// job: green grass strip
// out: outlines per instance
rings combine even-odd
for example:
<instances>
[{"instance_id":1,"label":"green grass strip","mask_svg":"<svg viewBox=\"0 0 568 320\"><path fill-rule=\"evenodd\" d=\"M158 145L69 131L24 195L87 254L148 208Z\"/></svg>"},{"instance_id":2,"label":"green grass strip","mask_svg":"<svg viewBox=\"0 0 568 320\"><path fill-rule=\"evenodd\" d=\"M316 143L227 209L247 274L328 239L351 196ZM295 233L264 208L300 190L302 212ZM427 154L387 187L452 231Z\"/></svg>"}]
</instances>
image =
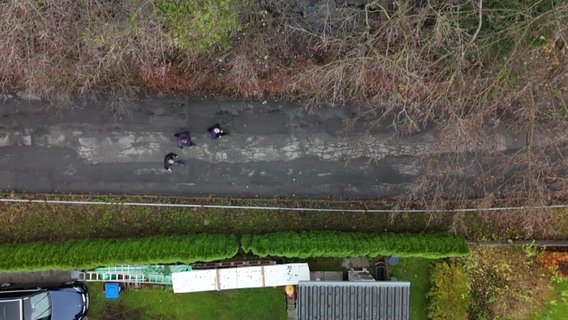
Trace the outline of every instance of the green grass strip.
<instances>
[{"instance_id":1,"label":"green grass strip","mask_svg":"<svg viewBox=\"0 0 568 320\"><path fill-rule=\"evenodd\" d=\"M106 239L80 240L60 242L39 242L23 244L12 244L0 246L0 271L31 271L53 269L90 269L101 266L108 266L126 264L169 264L182 263L186 264L199 261L204 262L227 259L236 255L239 249L239 244L235 235L215 234L202 234L187 236L165 236L129 239Z\"/></svg>"},{"instance_id":2,"label":"green grass strip","mask_svg":"<svg viewBox=\"0 0 568 320\"><path fill-rule=\"evenodd\" d=\"M449 257L465 256L470 252L469 247L464 238L447 233L382 233L378 234L368 233L324 231L314 231L301 233L289 232L281 232L262 235L246 235L241 238L242 247L245 252L251 252L261 257L272 256L301 258L320 257L381 256L413 257L435 259Z\"/></svg>"}]
</instances>

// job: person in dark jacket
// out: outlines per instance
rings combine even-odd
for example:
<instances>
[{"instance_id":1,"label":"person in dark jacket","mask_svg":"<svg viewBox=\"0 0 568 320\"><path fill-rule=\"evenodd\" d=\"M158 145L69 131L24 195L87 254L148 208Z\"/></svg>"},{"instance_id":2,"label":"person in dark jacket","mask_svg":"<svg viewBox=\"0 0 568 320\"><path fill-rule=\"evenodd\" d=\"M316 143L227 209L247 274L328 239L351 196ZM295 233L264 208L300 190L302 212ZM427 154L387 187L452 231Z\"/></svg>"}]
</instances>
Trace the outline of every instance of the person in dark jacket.
<instances>
[{"instance_id":1,"label":"person in dark jacket","mask_svg":"<svg viewBox=\"0 0 568 320\"><path fill-rule=\"evenodd\" d=\"M172 172L171 167L177 165L183 165L183 162L177 158L177 154L173 153L169 153L165 156L164 161L164 167L167 171Z\"/></svg>"},{"instance_id":2,"label":"person in dark jacket","mask_svg":"<svg viewBox=\"0 0 568 320\"><path fill-rule=\"evenodd\" d=\"M188 147L193 145L192 140L191 142L190 132L186 131L182 131L184 132L177 133L173 136L177 137L177 146L181 149L183 149L183 147Z\"/></svg>"},{"instance_id":3,"label":"person in dark jacket","mask_svg":"<svg viewBox=\"0 0 568 320\"><path fill-rule=\"evenodd\" d=\"M208 129L208 131L211 135L211 138L214 139L220 139L222 136L228 134L221 128L220 124L217 123Z\"/></svg>"}]
</instances>

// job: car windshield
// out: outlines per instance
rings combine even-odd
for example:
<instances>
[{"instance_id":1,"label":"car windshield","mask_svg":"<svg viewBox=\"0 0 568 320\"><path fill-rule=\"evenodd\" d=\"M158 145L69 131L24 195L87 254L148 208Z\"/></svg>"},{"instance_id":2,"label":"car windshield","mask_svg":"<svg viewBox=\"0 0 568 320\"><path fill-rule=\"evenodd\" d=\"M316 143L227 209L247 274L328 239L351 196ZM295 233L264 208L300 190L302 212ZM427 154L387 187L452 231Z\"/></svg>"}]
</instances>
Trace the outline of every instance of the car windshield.
<instances>
[{"instance_id":1,"label":"car windshield","mask_svg":"<svg viewBox=\"0 0 568 320\"><path fill-rule=\"evenodd\" d=\"M24 320L51 320L51 299L48 293L44 291L33 295L28 298L24 299Z\"/></svg>"}]
</instances>

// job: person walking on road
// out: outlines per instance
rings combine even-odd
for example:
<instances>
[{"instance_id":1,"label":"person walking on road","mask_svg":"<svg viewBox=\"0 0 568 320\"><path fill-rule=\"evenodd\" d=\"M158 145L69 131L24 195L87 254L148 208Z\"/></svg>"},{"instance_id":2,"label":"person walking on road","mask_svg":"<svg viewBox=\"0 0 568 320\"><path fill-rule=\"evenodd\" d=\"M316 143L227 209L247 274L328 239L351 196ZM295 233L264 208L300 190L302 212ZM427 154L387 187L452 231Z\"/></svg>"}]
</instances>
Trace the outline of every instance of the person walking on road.
<instances>
[{"instance_id":1,"label":"person walking on road","mask_svg":"<svg viewBox=\"0 0 568 320\"><path fill-rule=\"evenodd\" d=\"M168 172L172 172L172 171L171 167L174 166L179 165L183 165L183 162L177 158L177 154L173 153L169 153L165 156L164 161L164 167Z\"/></svg>"},{"instance_id":2,"label":"person walking on road","mask_svg":"<svg viewBox=\"0 0 568 320\"><path fill-rule=\"evenodd\" d=\"M191 142L190 132L186 131L182 131L184 132L177 133L173 136L177 137L177 146L181 149L183 149L183 147L188 147L193 145L192 140Z\"/></svg>"},{"instance_id":3,"label":"person walking on road","mask_svg":"<svg viewBox=\"0 0 568 320\"><path fill-rule=\"evenodd\" d=\"M220 124L217 123L208 129L208 131L211 135L211 138L214 139L220 139L222 136L228 134L221 128Z\"/></svg>"}]
</instances>

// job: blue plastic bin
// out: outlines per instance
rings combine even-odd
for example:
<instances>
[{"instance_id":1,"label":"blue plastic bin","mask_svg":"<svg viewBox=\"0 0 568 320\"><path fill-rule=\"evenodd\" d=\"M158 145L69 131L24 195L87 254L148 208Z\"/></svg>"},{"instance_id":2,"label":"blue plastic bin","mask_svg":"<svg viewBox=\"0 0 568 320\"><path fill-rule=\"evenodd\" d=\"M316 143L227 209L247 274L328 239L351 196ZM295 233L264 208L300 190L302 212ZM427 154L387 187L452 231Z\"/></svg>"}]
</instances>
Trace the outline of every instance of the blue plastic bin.
<instances>
[{"instance_id":1,"label":"blue plastic bin","mask_svg":"<svg viewBox=\"0 0 568 320\"><path fill-rule=\"evenodd\" d=\"M120 289L120 285L117 283L105 283L104 287L105 289L105 295L106 299L118 299L119 297Z\"/></svg>"},{"instance_id":2,"label":"blue plastic bin","mask_svg":"<svg viewBox=\"0 0 568 320\"><path fill-rule=\"evenodd\" d=\"M400 259L399 257L395 256L388 256L388 264L391 266L395 266L399 263Z\"/></svg>"}]
</instances>

